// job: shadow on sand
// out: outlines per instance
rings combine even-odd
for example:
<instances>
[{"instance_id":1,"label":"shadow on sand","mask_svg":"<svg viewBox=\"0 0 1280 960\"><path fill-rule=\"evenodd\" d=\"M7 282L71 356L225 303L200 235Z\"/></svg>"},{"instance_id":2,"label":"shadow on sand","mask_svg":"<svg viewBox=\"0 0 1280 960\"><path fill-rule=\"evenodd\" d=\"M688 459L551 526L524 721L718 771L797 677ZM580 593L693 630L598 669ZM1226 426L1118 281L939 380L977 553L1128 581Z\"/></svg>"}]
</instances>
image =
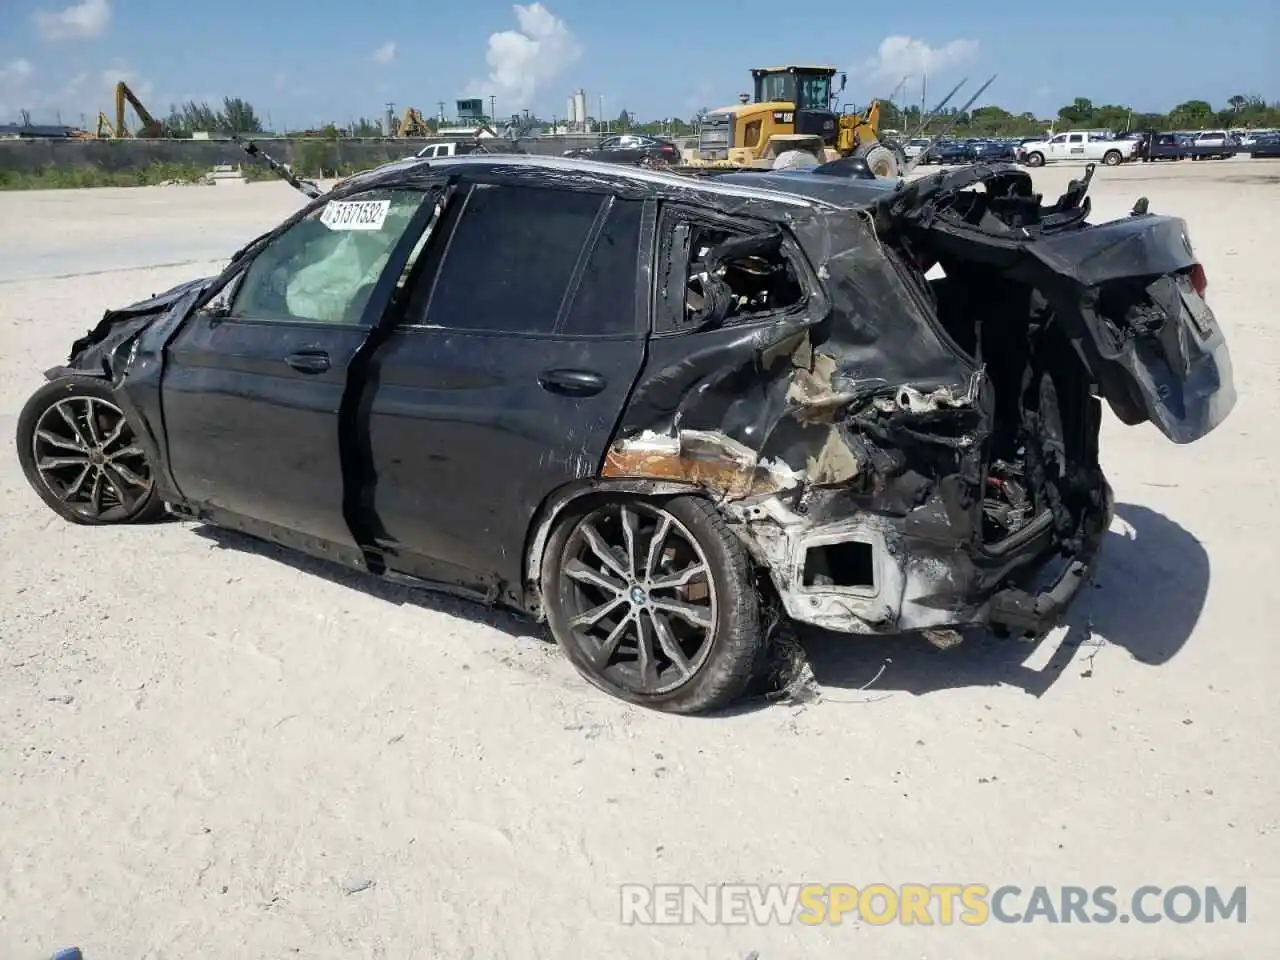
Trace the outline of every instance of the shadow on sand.
<instances>
[{"instance_id":1,"label":"shadow on sand","mask_svg":"<svg viewBox=\"0 0 1280 960\"><path fill-rule=\"evenodd\" d=\"M287 565L305 574L320 577L348 588L359 591L379 600L400 605L409 604L425 610L442 613L499 630L519 639L551 640L549 633L531 620L475 602L396 583L326 560L310 556L288 548L235 531L206 524L193 527L194 533L213 542L219 548L237 550L262 556Z\"/></svg>"},{"instance_id":2,"label":"shadow on sand","mask_svg":"<svg viewBox=\"0 0 1280 960\"><path fill-rule=\"evenodd\" d=\"M1010 685L1041 697L1063 673L1082 645L1105 643L1123 648L1138 662L1157 666L1170 660L1187 642L1199 618L1211 579L1208 555L1198 540L1182 527L1155 511L1133 504L1117 504L1115 523L1103 544L1101 560L1093 584L1078 596L1066 617L1067 634L1045 666L1039 669L1024 665L1040 645L1012 639L999 639L982 630L970 632L960 647L939 651L918 634L884 638L808 633L800 639L815 679L821 687L860 690L859 696L869 699L881 693L904 692L919 695L955 687ZM1082 672L1091 669L1087 656L1078 666Z\"/></svg>"},{"instance_id":3,"label":"shadow on sand","mask_svg":"<svg viewBox=\"0 0 1280 960\"><path fill-rule=\"evenodd\" d=\"M858 698L869 699L896 691L919 695L956 687L1011 685L1035 696L1043 695L1062 674L1082 645L1105 642L1125 649L1139 662L1157 666L1168 661L1186 644L1199 618L1210 582L1209 558L1199 541L1181 526L1146 507L1121 503L1115 508L1118 522L1107 536L1095 582L1081 594L1066 616L1067 634L1043 669L1025 665L1039 645L1016 640L995 638L985 631L971 631L960 646L943 652L916 634L893 637L864 637L805 631L800 635L804 655L820 688L858 690ZM255 553L391 603L410 604L494 628L519 639L551 640L547 631L534 622L502 610L390 582L232 531L202 524L193 531L224 548ZM768 700L754 697L718 716L760 708ZM1080 670L1091 669L1087 657Z\"/></svg>"}]
</instances>

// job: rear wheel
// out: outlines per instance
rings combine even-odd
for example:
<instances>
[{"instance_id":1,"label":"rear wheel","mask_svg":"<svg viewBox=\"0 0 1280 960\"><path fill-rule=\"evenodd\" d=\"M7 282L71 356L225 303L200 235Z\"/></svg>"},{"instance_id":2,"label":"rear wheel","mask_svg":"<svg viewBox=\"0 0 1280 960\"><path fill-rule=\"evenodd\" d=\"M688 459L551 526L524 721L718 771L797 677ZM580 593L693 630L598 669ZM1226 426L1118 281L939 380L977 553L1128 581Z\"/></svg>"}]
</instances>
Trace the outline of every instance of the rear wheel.
<instances>
[{"instance_id":1,"label":"rear wheel","mask_svg":"<svg viewBox=\"0 0 1280 960\"><path fill-rule=\"evenodd\" d=\"M762 645L758 601L745 550L712 505L699 497L679 497L661 501L615 495L585 498L560 519L547 545L541 584L551 632L577 670L592 684L626 701L669 712L689 714L725 707L744 693L758 664Z\"/></svg>"},{"instance_id":2,"label":"rear wheel","mask_svg":"<svg viewBox=\"0 0 1280 960\"><path fill-rule=\"evenodd\" d=\"M164 503L155 493L151 465L138 443L134 427L118 404L109 383L97 378L71 375L49 382L34 393L20 412L16 438L20 463L28 482L53 511L70 522L92 525L147 522L165 515Z\"/></svg>"}]
</instances>

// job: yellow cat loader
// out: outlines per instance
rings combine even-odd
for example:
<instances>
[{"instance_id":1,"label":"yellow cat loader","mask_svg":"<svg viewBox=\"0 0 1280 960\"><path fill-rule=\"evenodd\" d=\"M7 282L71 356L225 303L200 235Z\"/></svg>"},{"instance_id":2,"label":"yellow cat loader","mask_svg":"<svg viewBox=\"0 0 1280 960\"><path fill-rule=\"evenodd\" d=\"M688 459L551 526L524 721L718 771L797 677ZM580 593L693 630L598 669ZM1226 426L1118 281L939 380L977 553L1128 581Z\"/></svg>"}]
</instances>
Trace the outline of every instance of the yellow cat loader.
<instances>
[{"instance_id":1,"label":"yellow cat loader","mask_svg":"<svg viewBox=\"0 0 1280 960\"><path fill-rule=\"evenodd\" d=\"M880 103L874 100L862 113L834 112L832 102L844 88L847 77L841 73L840 89L833 91L834 67L813 65L791 65L753 69L754 94L740 94L738 105L719 108L702 117L697 153L697 166L773 167L810 153L818 162L851 156L862 158L878 177L898 177L907 162L899 147L879 141Z\"/></svg>"}]
</instances>

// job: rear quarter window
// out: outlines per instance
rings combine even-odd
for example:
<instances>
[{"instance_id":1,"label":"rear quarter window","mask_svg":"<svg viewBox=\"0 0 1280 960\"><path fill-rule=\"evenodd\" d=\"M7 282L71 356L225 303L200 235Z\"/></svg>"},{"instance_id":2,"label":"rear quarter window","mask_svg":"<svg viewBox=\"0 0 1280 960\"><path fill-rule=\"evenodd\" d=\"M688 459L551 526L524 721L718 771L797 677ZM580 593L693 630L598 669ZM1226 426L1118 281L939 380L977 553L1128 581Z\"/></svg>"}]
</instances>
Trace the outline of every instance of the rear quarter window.
<instances>
[{"instance_id":1,"label":"rear quarter window","mask_svg":"<svg viewBox=\"0 0 1280 960\"><path fill-rule=\"evenodd\" d=\"M590 253L570 310L560 332L572 335L618 335L638 332L640 319L637 314L638 261L644 206L643 202L615 199Z\"/></svg>"}]
</instances>

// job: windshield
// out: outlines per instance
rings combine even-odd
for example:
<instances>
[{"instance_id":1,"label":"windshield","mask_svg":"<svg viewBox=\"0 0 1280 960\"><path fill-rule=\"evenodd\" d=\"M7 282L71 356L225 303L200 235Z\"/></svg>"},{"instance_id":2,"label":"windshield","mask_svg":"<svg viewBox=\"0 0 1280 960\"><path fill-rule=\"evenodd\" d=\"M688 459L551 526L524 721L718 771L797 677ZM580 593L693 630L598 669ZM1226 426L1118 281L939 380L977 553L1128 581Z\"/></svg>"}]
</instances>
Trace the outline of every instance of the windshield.
<instances>
[{"instance_id":1,"label":"windshield","mask_svg":"<svg viewBox=\"0 0 1280 960\"><path fill-rule=\"evenodd\" d=\"M794 102L797 110L825 110L830 108L831 92L831 77L825 74L796 74L788 72L779 72L756 77L755 102Z\"/></svg>"},{"instance_id":2,"label":"windshield","mask_svg":"<svg viewBox=\"0 0 1280 960\"><path fill-rule=\"evenodd\" d=\"M824 75L801 75L798 79L798 88L796 104L798 110L829 110L831 97L831 77Z\"/></svg>"},{"instance_id":3,"label":"windshield","mask_svg":"<svg viewBox=\"0 0 1280 960\"><path fill-rule=\"evenodd\" d=\"M757 102L794 102L795 86L795 76L785 73L775 73L756 78L756 94L755 98Z\"/></svg>"}]
</instances>

